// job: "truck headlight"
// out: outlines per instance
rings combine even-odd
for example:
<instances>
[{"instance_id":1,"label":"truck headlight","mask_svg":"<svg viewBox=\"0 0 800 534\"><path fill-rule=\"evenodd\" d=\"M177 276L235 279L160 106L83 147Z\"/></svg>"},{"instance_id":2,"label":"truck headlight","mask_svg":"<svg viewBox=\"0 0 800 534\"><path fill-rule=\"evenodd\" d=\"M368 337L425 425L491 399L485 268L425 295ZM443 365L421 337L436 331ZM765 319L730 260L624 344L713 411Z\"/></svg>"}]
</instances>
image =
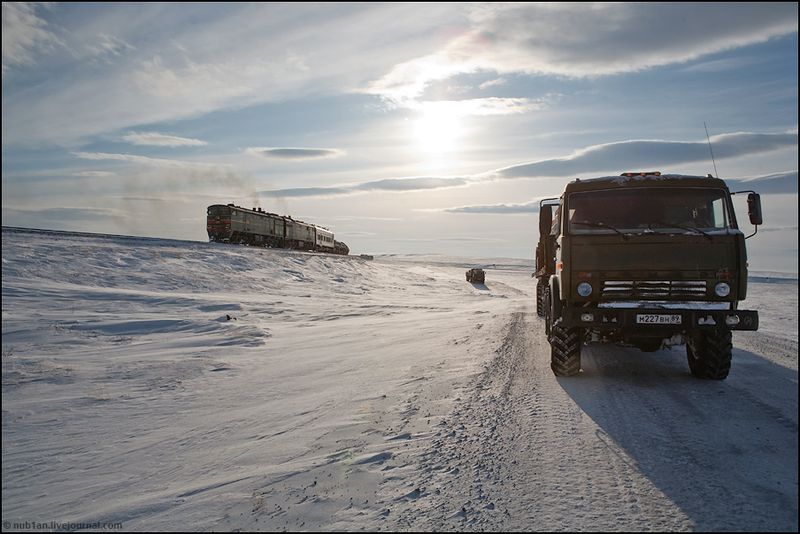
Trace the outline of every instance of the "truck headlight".
<instances>
[{"instance_id":1,"label":"truck headlight","mask_svg":"<svg viewBox=\"0 0 800 534\"><path fill-rule=\"evenodd\" d=\"M724 282L720 282L715 285L714 291L716 295L720 297L727 297L730 293L730 285Z\"/></svg>"},{"instance_id":2,"label":"truck headlight","mask_svg":"<svg viewBox=\"0 0 800 534\"><path fill-rule=\"evenodd\" d=\"M580 282L577 287L577 293L582 297L588 297L593 291L592 287L589 283L585 282Z\"/></svg>"},{"instance_id":3,"label":"truck headlight","mask_svg":"<svg viewBox=\"0 0 800 534\"><path fill-rule=\"evenodd\" d=\"M734 326L739 324L740 322L740 318L736 315L730 315L726 316L725 321L728 326Z\"/></svg>"}]
</instances>

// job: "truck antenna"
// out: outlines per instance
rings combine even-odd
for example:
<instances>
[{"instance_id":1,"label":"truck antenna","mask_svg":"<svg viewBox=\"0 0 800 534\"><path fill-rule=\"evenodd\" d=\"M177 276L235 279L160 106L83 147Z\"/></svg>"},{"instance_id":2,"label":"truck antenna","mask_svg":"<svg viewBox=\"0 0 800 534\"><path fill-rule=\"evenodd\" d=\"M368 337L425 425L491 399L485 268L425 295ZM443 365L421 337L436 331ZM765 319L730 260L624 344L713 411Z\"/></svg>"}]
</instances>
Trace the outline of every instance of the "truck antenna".
<instances>
[{"instance_id":1,"label":"truck antenna","mask_svg":"<svg viewBox=\"0 0 800 534\"><path fill-rule=\"evenodd\" d=\"M707 126L705 120L704 122L704 126L707 138L713 166L714 168L716 178L717 177L719 177L717 170L713 153L712 147L709 136Z\"/></svg>"}]
</instances>

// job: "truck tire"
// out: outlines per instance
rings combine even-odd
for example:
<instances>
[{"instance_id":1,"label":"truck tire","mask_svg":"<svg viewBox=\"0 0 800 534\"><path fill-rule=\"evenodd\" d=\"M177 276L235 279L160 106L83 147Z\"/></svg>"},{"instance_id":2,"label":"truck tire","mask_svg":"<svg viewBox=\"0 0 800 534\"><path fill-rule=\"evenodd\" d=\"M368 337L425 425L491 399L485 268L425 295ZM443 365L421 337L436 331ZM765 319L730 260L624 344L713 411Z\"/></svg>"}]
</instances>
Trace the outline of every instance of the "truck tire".
<instances>
[{"instance_id":1,"label":"truck tire","mask_svg":"<svg viewBox=\"0 0 800 534\"><path fill-rule=\"evenodd\" d=\"M714 329L694 332L687 341L687 358L691 373L695 377L703 379L722 380L728 376L731 364L732 354L732 335L730 329Z\"/></svg>"},{"instance_id":2,"label":"truck tire","mask_svg":"<svg viewBox=\"0 0 800 534\"><path fill-rule=\"evenodd\" d=\"M551 356L551 368L556 376L573 376L579 373L581 365L580 355L581 349L581 333L579 328L564 329L560 324L551 325L550 334Z\"/></svg>"},{"instance_id":3,"label":"truck tire","mask_svg":"<svg viewBox=\"0 0 800 534\"><path fill-rule=\"evenodd\" d=\"M538 317L545 317L546 313L545 312L546 308L545 307L545 293L548 287L540 280L537 281L536 290L536 309Z\"/></svg>"}]
</instances>

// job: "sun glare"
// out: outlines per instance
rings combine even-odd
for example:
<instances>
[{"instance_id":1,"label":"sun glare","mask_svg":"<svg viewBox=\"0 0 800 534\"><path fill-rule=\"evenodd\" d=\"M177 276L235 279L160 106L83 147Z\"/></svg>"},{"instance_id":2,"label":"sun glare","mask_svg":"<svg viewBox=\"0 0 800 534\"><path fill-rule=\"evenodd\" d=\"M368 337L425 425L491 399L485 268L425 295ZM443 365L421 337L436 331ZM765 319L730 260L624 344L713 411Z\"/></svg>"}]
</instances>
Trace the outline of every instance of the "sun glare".
<instances>
[{"instance_id":1,"label":"sun glare","mask_svg":"<svg viewBox=\"0 0 800 534\"><path fill-rule=\"evenodd\" d=\"M421 116L415 121L415 136L420 147L425 151L432 154L441 154L452 151L457 148L462 126L460 116L455 109L449 106L434 105L427 105L421 112Z\"/></svg>"}]
</instances>

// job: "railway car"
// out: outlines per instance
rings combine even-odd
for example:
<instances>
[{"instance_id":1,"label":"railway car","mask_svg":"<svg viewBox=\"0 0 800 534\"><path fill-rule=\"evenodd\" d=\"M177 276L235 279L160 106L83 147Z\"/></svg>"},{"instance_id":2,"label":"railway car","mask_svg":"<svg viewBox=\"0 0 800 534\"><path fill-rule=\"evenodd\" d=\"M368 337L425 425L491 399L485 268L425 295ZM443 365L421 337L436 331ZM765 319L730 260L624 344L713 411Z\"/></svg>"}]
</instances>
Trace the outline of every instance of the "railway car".
<instances>
[{"instance_id":1,"label":"railway car","mask_svg":"<svg viewBox=\"0 0 800 534\"><path fill-rule=\"evenodd\" d=\"M286 217L286 230L285 235L286 243L285 247L288 248L304 250L314 250L316 238L315 235L315 227L311 225L298 221L294 220L290 217Z\"/></svg>"},{"instance_id":2,"label":"railway car","mask_svg":"<svg viewBox=\"0 0 800 534\"><path fill-rule=\"evenodd\" d=\"M334 249L334 244L335 242L333 233L325 229L315 227L315 248L322 249Z\"/></svg>"},{"instance_id":3,"label":"railway car","mask_svg":"<svg viewBox=\"0 0 800 534\"><path fill-rule=\"evenodd\" d=\"M237 243L275 248L284 248L325 252L348 255L350 249L343 243L335 240L334 233L326 229L294 219L290 216L283 216L263 211L261 208L248 209L230 204L225 205L219 204L207 207L207 230L210 242Z\"/></svg>"}]
</instances>

